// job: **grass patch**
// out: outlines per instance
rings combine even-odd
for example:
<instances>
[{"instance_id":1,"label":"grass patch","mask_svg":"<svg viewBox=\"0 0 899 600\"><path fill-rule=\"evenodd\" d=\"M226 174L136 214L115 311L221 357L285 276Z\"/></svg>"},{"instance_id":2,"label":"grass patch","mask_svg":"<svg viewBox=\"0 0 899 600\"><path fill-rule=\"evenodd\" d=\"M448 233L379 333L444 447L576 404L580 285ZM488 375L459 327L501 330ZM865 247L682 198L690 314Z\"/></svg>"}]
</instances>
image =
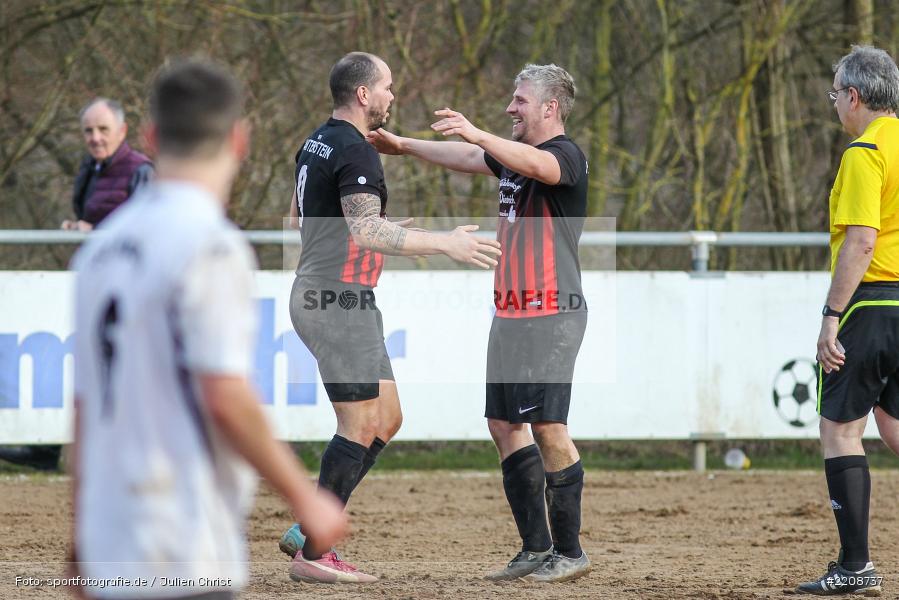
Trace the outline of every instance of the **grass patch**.
<instances>
[{"instance_id":1,"label":"grass patch","mask_svg":"<svg viewBox=\"0 0 899 600\"><path fill-rule=\"evenodd\" d=\"M576 442L584 468L606 470L688 470L692 468L692 443L688 441L655 440L643 441L580 441ZM377 465L378 470L426 470L430 469L473 470L489 470L498 468L499 460L492 442L482 441L405 442L390 443L379 457ZM728 440L708 443L707 462L708 469L724 469L723 455L731 448L740 448L750 457L753 469L823 469L819 442L814 440ZM872 468L899 468L899 460L880 440L865 440L864 445ZM326 442L292 444L308 469L317 471Z\"/></svg>"},{"instance_id":2,"label":"grass patch","mask_svg":"<svg viewBox=\"0 0 899 600\"><path fill-rule=\"evenodd\" d=\"M499 468L499 458L491 441L440 441L418 442L401 441L390 443L380 455L376 469L381 470L493 470ZM585 468L604 470L688 470L692 468L692 443L688 441L653 440L643 441L591 441L576 441ZM709 469L724 469L723 456L730 448L741 448L750 459L753 469L823 469L823 461L818 440L729 440L708 442L707 465ZM865 440L864 444L870 467L877 469L899 469L899 459L879 440ZM327 442L304 442L290 444L309 471L317 471ZM0 474L38 473L32 469L0 461ZM61 471L49 472L57 475Z\"/></svg>"}]
</instances>

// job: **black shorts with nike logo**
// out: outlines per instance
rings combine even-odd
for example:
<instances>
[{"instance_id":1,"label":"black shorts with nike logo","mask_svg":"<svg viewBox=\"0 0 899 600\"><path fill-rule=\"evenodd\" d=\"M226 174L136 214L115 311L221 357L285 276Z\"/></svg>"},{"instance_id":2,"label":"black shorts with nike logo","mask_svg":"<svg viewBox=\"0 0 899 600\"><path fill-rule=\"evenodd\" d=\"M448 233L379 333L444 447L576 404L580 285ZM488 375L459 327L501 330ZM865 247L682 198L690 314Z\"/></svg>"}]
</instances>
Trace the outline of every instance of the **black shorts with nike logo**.
<instances>
[{"instance_id":1,"label":"black shorts with nike logo","mask_svg":"<svg viewBox=\"0 0 899 600\"><path fill-rule=\"evenodd\" d=\"M837 371L826 373L818 366L818 413L831 421L844 422L853 421L865 416L877 405L894 418L899 418L899 282L869 282L859 284L841 319L837 338L845 350L845 364Z\"/></svg>"},{"instance_id":2,"label":"black shorts with nike logo","mask_svg":"<svg viewBox=\"0 0 899 600\"><path fill-rule=\"evenodd\" d=\"M567 424L575 362L583 339L587 321L587 311L579 311L532 318L510 318L494 317L488 343L485 417L515 423L555 422Z\"/></svg>"}]
</instances>

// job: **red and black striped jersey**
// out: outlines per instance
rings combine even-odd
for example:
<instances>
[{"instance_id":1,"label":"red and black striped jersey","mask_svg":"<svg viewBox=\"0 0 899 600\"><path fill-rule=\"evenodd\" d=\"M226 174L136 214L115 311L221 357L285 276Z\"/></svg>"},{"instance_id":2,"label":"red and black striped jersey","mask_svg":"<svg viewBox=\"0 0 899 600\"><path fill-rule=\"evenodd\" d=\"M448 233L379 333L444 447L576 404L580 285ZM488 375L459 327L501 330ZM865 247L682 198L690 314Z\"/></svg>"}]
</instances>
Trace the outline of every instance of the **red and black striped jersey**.
<instances>
[{"instance_id":1,"label":"red and black striped jersey","mask_svg":"<svg viewBox=\"0 0 899 600\"><path fill-rule=\"evenodd\" d=\"M499 214L497 234L503 253L495 270L494 299L497 317L522 318L546 316L562 312L583 311L587 309L582 289L578 245L583 228L587 204L587 160L579 148L568 136L560 135L541 144L536 148L552 153L559 162L562 177L557 185L548 185L511 171L486 152L485 163L499 179Z\"/></svg>"},{"instance_id":2,"label":"red and black striped jersey","mask_svg":"<svg viewBox=\"0 0 899 600\"><path fill-rule=\"evenodd\" d=\"M331 118L308 137L297 152L295 176L298 210L301 221L302 250L296 274L374 287L383 269L383 255L360 247L354 242L345 219L340 200L343 196L360 193L373 194L380 199L381 217L386 218L387 189L379 154L365 139L361 132L349 122Z\"/></svg>"}]
</instances>

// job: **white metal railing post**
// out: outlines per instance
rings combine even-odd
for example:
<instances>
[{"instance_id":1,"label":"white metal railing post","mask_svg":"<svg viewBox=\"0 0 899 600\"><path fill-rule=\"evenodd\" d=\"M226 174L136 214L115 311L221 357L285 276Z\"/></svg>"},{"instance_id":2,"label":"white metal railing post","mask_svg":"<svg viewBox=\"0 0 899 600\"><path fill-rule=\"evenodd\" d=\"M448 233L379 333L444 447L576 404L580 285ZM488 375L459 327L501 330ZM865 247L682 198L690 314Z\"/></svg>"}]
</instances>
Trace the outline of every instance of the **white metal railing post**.
<instances>
[{"instance_id":1,"label":"white metal railing post","mask_svg":"<svg viewBox=\"0 0 899 600\"><path fill-rule=\"evenodd\" d=\"M692 465L695 472L705 472L707 465L707 456L708 442L727 439L724 432L697 432L689 434L692 442Z\"/></svg>"},{"instance_id":2,"label":"white metal railing post","mask_svg":"<svg viewBox=\"0 0 899 600\"><path fill-rule=\"evenodd\" d=\"M707 444L705 440L694 440L692 444L693 450L693 455L692 464L694 471L701 473L706 471L707 461Z\"/></svg>"},{"instance_id":3,"label":"white metal railing post","mask_svg":"<svg viewBox=\"0 0 899 600\"><path fill-rule=\"evenodd\" d=\"M691 242L692 262L692 270L695 272L707 272L710 252L709 247L718 241L718 234L710 231L690 231Z\"/></svg>"}]
</instances>

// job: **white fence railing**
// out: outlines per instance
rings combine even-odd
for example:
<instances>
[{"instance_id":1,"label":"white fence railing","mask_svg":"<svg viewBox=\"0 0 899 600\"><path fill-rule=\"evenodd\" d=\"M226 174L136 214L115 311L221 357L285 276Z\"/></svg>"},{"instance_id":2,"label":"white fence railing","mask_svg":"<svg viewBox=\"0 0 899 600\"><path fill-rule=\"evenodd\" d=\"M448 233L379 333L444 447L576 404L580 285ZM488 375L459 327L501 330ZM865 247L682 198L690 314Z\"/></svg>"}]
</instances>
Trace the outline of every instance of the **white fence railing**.
<instances>
[{"instance_id":1,"label":"white fence railing","mask_svg":"<svg viewBox=\"0 0 899 600\"><path fill-rule=\"evenodd\" d=\"M806 232L719 232L707 231L653 232L584 232L581 238L581 246L613 246L646 247L653 246L690 247L693 271L704 271L708 270L709 252L712 246L725 247L826 247L829 240L828 233ZM0 244L79 244L88 238L89 233L57 230L9 230L0 230ZM300 245L300 237L293 232L278 230L246 230L246 235L251 243L257 245ZM495 237L495 231L481 231L480 236Z\"/></svg>"}]
</instances>

